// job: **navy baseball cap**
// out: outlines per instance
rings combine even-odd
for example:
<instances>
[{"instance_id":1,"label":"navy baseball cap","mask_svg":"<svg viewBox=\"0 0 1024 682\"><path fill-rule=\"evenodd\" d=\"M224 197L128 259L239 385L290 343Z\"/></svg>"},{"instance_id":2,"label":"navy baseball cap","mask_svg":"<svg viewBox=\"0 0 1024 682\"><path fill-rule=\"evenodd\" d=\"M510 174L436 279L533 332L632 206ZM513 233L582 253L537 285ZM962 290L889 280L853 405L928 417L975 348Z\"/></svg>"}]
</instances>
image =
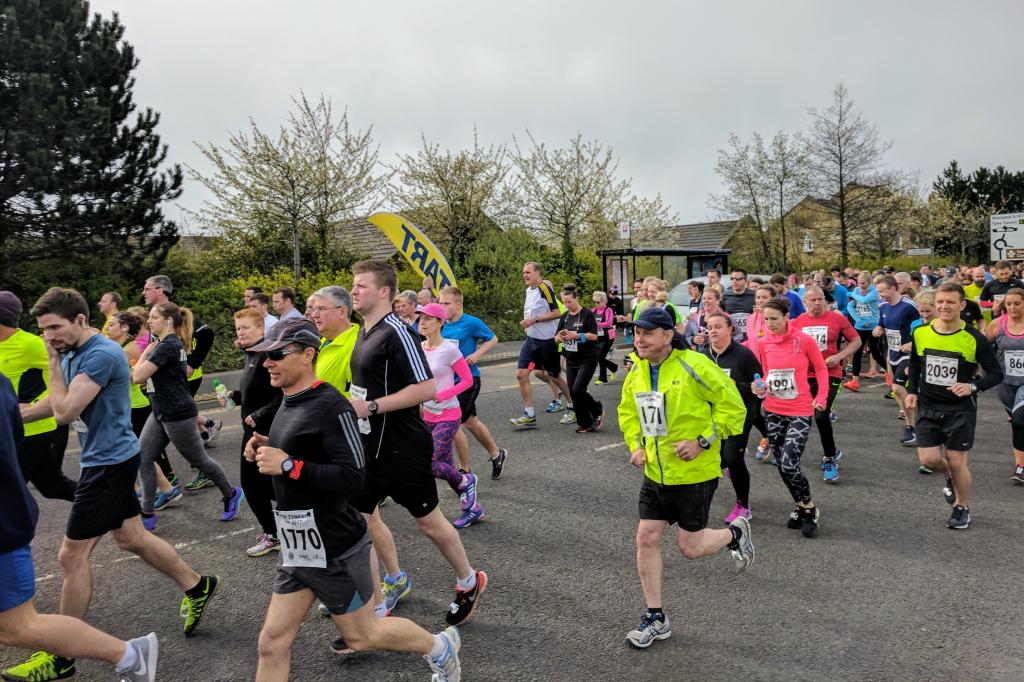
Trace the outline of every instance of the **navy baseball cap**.
<instances>
[{"instance_id":1,"label":"navy baseball cap","mask_svg":"<svg viewBox=\"0 0 1024 682\"><path fill-rule=\"evenodd\" d=\"M635 321L626 323L626 326L640 327L641 329L652 330L658 328L669 330L674 329L675 325L671 316L667 311L659 307L649 307L640 313L638 317Z\"/></svg>"},{"instance_id":2,"label":"navy baseball cap","mask_svg":"<svg viewBox=\"0 0 1024 682\"><path fill-rule=\"evenodd\" d=\"M320 336L315 325L305 318L292 317L277 323L268 332L264 341L246 349L249 352L260 352L281 349L293 343L315 348L319 348L321 341Z\"/></svg>"}]
</instances>

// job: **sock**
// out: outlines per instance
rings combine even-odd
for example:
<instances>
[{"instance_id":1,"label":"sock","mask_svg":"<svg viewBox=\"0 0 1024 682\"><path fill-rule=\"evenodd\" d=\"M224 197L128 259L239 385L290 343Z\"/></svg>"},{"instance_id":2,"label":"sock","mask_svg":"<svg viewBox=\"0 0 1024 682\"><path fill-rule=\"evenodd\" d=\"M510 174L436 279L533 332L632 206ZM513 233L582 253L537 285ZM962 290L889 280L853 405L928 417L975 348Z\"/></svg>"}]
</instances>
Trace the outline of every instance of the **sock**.
<instances>
[{"instance_id":1,"label":"sock","mask_svg":"<svg viewBox=\"0 0 1024 682\"><path fill-rule=\"evenodd\" d=\"M445 653L447 646L445 639L440 636L440 634L433 635L434 640L434 644L428 655L434 659L438 659Z\"/></svg>"},{"instance_id":2,"label":"sock","mask_svg":"<svg viewBox=\"0 0 1024 682\"><path fill-rule=\"evenodd\" d=\"M569 411L574 411L574 408L572 404L567 404L565 408Z\"/></svg>"},{"instance_id":3,"label":"sock","mask_svg":"<svg viewBox=\"0 0 1024 682\"><path fill-rule=\"evenodd\" d=\"M460 484L459 485L459 491L464 491L466 488L468 484L468 477L463 473Z\"/></svg>"},{"instance_id":4,"label":"sock","mask_svg":"<svg viewBox=\"0 0 1024 682\"><path fill-rule=\"evenodd\" d=\"M648 615L656 619L664 621L665 617L663 610L660 608L648 608L647 611Z\"/></svg>"},{"instance_id":5,"label":"sock","mask_svg":"<svg viewBox=\"0 0 1024 682\"><path fill-rule=\"evenodd\" d=\"M729 526L732 535L732 539L727 545L729 549L734 550L739 549L739 541L742 536L742 531L739 527L735 526Z\"/></svg>"},{"instance_id":6,"label":"sock","mask_svg":"<svg viewBox=\"0 0 1024 682\"><path fill-rule=\"evenodd\" d=\"M117 664L115 669L119 672L126 672L132 670L136 665L138 661L138 655L134 647L129 643L127 643L125 653L121 660Z\"/></svg>"},{"instance_id":7,"label":"sock","mask_svg":"<svg viewBox=\"0 0 1024 682\"><path fill-rule=\"evenodd\" d=\"M383 618L387 616L386 606L382 603L374 607L375 616L378 618Z\"/></svg>"},{"instance_id":8,"label":"sock","mask_svg":"<svg viewBox=\"0 0 1024 682\"><path fill-rule=\"evenodd\" d=\"M205 592L208 584L208 579L206 576L202 576L196 586L186 591L186 595L192 598L202 597Z\"/></svg>"},{"instance_id":9,"label":"sock","mask_svg":"<svg viewBox=\"0 0 1024 682\"><path fill-rule=\"evenodd\" d=\"M524 414L528 417L534 417L535 415L534 409L531 405L530 407L525 407L524 410Z\"/></svg>"},{"instance_id":10,"label":"sock","mask_svg":"<svg viewBox=\"0 0 1024 682\"><path fill-rule=\"evenodd\" d=\"M457 589L461 591L469 591L475 588L476 584L476 571L471 567L469 577L457 581Z\"/></svg>"},{"instance_id":11,"label":"sock","mask_svg":"<svg viewBox=\"0 0 1024 682\"><path fill-rule=\"evenodd\" d=\"M141 516L144 518L151 518L156 515L155 514L151 512L152 513L141 512Z\"/></svg>"},{"instance_id":12,"label":"sock","mask_svg":"<svg viewBox=\"0 0 1024 682\"><path fill-rule=\"evenodd\" d=\"M386 574L384 578L385 582L390 585L394 585L402 576L403 572L401 570L396 574L392 575Z\"/></svg>"}]
</instances>

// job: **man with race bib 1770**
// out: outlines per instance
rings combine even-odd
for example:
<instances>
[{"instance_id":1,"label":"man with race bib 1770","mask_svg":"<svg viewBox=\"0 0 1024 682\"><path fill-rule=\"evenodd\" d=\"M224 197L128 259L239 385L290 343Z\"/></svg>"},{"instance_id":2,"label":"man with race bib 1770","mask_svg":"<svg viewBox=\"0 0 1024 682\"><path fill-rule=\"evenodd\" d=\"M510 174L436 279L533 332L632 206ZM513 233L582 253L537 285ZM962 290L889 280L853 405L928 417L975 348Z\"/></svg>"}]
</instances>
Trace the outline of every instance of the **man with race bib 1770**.
<instances>
[{"instance_id":1,"label":"man with race bib 1770","mask_svg":"<svg viewBox=\"0 0 1024 682\"><path fill-rule=\"evenodd\" d=\"M687 559L708 556L728 547L740 570L746 569L755 558L748 519L740 516L723 529L708 529L710 505L721 474L721 445L725 438L742 432L746 415L746 408L734 383L712 360L694 351L683 350L672 319L666 311L657 307L644 310L632 324L638 360L624 381L618 411L619 423L631 454L630 463L645 471L639 497L639 524L637 534L637 567L647 607L638 627L626 634L626 642L637 648L648 648L654 641L668 638L672 631L662 603L662 565L661 542L668 525L678 523L677 545Z\"/></svg>"}]
</instances>

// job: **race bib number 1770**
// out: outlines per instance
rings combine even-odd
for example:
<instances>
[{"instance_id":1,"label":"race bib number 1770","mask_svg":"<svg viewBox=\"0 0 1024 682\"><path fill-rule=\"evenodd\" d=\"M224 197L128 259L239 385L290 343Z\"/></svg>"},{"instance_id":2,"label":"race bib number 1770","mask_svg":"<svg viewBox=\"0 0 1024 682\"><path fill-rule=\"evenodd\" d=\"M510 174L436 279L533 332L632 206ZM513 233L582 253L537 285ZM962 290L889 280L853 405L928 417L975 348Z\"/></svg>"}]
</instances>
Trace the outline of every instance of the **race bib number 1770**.
<instances>
[{"instance_id":1,"label":"race bib number 1770","mask_svg":"<svg viewBox=\"0 0 1024 682\"><path fill-rule=\"evenodd\" d=\"M326 553L321 535L316 525L313 510L304 510L282 511L274 511L281 548L282 566L326 568Z\"/></svg>"}]
</instances>

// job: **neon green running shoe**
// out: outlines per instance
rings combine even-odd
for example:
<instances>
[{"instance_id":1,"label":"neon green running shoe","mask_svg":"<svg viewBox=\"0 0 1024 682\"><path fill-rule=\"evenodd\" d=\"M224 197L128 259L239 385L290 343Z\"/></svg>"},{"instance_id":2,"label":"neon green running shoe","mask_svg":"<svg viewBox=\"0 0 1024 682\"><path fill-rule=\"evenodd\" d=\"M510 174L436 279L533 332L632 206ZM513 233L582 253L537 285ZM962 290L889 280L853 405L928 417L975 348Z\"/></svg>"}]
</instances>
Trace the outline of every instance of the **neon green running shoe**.
<instances>
[{"instance_id":1,"label":"neon green running shoe","mask_svg":"<svg viewBox=\"0 0 1024 682\"><path fill-rule=\"evenodd\" d=\"M44 651L37 651L24 663L6 670L1 674L4 680L19 682L43 682L68 678L75 674L75 661L55 656Z\"/></svg>"},{"instance_id":2,"label":"neon green running shoe","mask_svg":"<svg viewBox=\"0 0 1024 682\"><path fill-rule=\"evenodd\" d=\"M192 597L187 594L183 597L180 608L180 614L185 620L183 631L186 636L190 636L198 626L210 599L218 588L219 580L218 576L204 576L200 579L203 584L203 595L196 597Z\"/></svg>"},{"instance_id":3,"label":"neon green running shoe","mask_svg":"<svg viewBox=\"0 0 1024 682\"><path fill-rule=\"evenodd\" d=\"M384 605L388 615L396 607L399 601L408 597L412 590L412 584L411 579L405 571L401 571L398 577L393 583L389 583L386 578L381 583L381 587L384 600Z\"/></svg>"}]
</instances>

